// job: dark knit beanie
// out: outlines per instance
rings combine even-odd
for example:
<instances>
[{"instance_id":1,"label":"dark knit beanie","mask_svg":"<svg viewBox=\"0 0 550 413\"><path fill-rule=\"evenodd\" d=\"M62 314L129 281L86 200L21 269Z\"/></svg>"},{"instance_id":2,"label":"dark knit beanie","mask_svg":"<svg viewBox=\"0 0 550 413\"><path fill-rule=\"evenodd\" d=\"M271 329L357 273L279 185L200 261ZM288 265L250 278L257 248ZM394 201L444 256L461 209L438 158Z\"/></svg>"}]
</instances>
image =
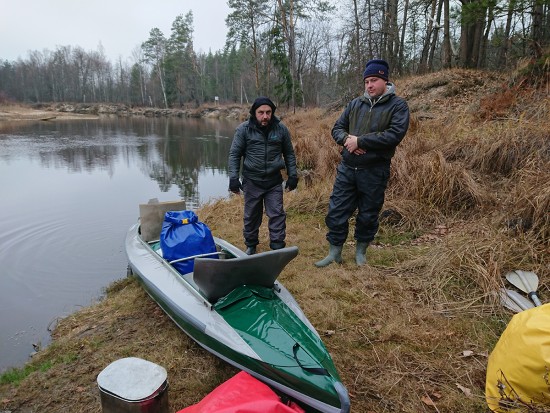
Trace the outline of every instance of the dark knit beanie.
<instances>
[{"instance_id":1,"label":"dark knit beanie","mask_svg":"<svg viewBox=\"0 0 550 413\"><path fill-rule=\"evenodd\" d=\"M365 70L363 74L363 79L368 78L366 77L373 76L378 77L388 81L389 77L389 67L388 63L384 60L380 59L374 59L367 62Z\"/></svg>"},{"instance_id":2,"label":"dark knit beanie","mask_svg":"<svg viewBox=\"0 0 550 413\"><path fill-rule=\"evenodd\" d=\"M272 115L274 115L276 108L275 104L274 104L269 98L261 96L263 97L258 97L254 102L250 110L250 114L255 117L255 112L259 107L263 105L267 105L271 107L272 111Z\"/></svg>"}]
</instances>

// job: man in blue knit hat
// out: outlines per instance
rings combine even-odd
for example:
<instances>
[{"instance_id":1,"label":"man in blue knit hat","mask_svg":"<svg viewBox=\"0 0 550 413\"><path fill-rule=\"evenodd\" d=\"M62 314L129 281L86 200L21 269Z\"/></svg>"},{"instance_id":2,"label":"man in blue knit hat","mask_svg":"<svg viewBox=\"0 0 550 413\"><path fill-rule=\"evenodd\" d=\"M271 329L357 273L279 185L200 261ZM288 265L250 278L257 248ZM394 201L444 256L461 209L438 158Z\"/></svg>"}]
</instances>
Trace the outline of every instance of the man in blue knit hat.
<instances>
[{"instance_id":1,"label":"man in blue knit hat","mask_svg":"<svg viewBox=\"0 0 550 413\"><path fill-rule=\"evenodd\" d=\"M296 189L298 182L296 159L288 129L275 115L276 106L268 97L257 97L250 109L250 118L238 126L229 152L229 190L236 194L244 193L244 222L243 233L247 255L256 254L256 247L259 242L259 229L261 225L264 207L269 220L268 225L270 240L270 247L273 250L285 248L286 226L286 214L283 207L283 194L281 169L286 169L288 177L284 188L289 191ZM240 180L241 162L242 160L242 185Z\"/></svg>"},{"instance_id":2,"label":"man in blue knit hat","mask_svg":"<svg viewBox=\"0 0 550 413\"><path fill-rule=\"evenodd\" d=\"M397 147L406 134L409 123L409 110L406 101L395 94L395 87L389 80L389 65L385 60L375 59L367 63L363 75L365 90L363 95L352 100L336 122L332 130L332 136L336 143L342 146L342 159L337 168L337 174L329 202L329 208L325 220L328 230L326 237L329 244L329 253L325 258L315 263L316 267L324 267L334 262L342 263L342 249L348 235L350 217L357 210L354 235L356 242L355 260L358 267L366 264L366 249L373 240L379 228L379 214L383 206L385 192L390 174L390 163Z\"/></svg>"}]
</instances>

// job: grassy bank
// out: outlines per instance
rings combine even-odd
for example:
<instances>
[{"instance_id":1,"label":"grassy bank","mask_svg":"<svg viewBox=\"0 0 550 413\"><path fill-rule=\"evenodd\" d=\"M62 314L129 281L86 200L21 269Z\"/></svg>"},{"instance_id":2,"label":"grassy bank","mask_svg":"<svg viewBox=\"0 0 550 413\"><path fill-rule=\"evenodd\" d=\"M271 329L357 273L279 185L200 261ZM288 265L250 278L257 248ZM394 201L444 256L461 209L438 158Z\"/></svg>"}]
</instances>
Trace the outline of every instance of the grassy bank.
<instances>
[{"instance_id":1,"label":"grassy bank","mask_svg":"<svg viewBox=\"0 0 550 413\"><path fill-rule=\"evenodd\" d=\"M339 154L329 132L340 110L311 109L291 115L280 111L292 133L302 176L297 191L286 194L288 244L298 246L301 252L280 277L322 336L351 395L352 412L452 412L475 413L487 411L484 397L486 360L512 314L499 305L493 292L504 283L502 275L511 268L535 271L540 277L539 294L544 303L548 298L548 258L550 251L550 157L550 102L546 88L527 89L521 79L471 71L454 70L396 81L398 93L408 99L413 117L410 130L394 159L381 228L375 243L368 248L368 267L356 268L353 258L354 245L351 235L343 251L344 264L318 269L312 263L327 254L324 219ZM176 328L132 278L122 278L108 288L106 299L61 321L53 333L53 343L34 357L25 369L10 372L0 378L0 409L16 412L100 411L96 375L113 360L131 355L163 365L169 373L171 412L196 402L237 371L201 349ZM197 213L216 235L242 247L242 198L232 198L203 206ZM267 249L267 228L263 223L260 250Z\"/></svg>"}]
</instances>

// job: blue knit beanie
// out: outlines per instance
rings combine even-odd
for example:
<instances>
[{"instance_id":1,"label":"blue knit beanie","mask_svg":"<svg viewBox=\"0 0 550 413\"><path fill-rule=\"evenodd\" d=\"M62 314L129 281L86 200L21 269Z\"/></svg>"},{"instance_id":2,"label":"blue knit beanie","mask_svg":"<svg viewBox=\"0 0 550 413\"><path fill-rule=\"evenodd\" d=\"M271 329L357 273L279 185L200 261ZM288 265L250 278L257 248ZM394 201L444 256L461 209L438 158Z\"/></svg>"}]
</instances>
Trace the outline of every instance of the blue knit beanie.
<instances>
[{"instance_id":1,"label":"blue knit beanie","mask_svg":"<svg viewBox=\"0 0 550 413\"><path fill-rule=\"evenodd\" d=\"M363 74L363 79L368 78L366 77L373 76L378 77L388 81L389 77L389 67L388 63L384 60L380 59L374 59L367 62L365 70Z\"/></svg>"}]
</instances>

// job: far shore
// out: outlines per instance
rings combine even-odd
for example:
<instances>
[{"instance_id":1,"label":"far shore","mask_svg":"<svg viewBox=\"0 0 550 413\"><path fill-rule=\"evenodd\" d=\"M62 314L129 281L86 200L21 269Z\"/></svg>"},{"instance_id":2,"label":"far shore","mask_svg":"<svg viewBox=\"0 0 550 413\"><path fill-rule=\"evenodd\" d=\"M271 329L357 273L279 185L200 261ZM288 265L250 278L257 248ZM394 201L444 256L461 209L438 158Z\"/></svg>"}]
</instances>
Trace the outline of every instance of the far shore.
<instances>
[{"instance_id":1,"label":"far shore","mask_svg":"<svg viewBox=\"0 0 550 413\"><path fill-rule=\"evenodd\" d=\"M7 121L40 121L63 120L83 120L96 119L102 116L112 116L123 117L134 116L157 117L202 118L245 120L248 109L245 105L203 105L197 108L164 109L147 107L132 107L122 104L105 104L101 103L95 104L47 103L49 104L34 104L30 105L16 104L10 105L6 104L0 105L0 122Z\"/></svg>"}]
</instances>

